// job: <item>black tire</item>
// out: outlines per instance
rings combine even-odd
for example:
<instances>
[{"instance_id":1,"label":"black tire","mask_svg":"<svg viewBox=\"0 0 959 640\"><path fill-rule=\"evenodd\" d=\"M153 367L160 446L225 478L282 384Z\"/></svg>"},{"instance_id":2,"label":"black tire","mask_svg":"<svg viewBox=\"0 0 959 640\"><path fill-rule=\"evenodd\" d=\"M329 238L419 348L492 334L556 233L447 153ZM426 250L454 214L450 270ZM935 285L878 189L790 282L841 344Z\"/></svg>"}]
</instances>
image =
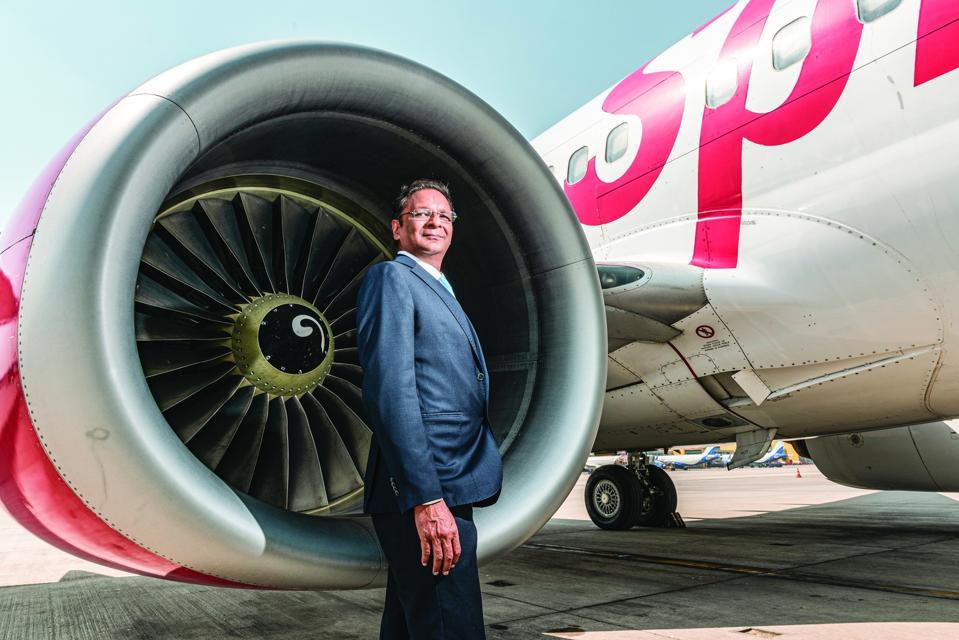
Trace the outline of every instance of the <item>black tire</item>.
<instances>
[{"instance_id":1,"label":"black tire","mask_svg":"<svg viewBox=\"0 0 959 640\"><path fill-rule=\"evenodd\" d=\"M646 469L647 479L653 491L646 491L637 480L640 490L639 507L635 521L636 526L662 526L670 514L676 511L677 503L677 494L675 486L668 474L662 469L654 465L649 465Z\"/></svg>"},{"instance_id":2,"label":"black tire","mask_svg":"<svg viewBox=\"0 0 959 640\"><path fill-rule=\"evenodd\" d=\"M585 501L587 511L594 524L600 528L608 530L624 530L632 527L639 512L642 490L638 480L633 472L622 466L616 465L605 465L593 471L586 484Z\"/></svg>"}]
</instances>

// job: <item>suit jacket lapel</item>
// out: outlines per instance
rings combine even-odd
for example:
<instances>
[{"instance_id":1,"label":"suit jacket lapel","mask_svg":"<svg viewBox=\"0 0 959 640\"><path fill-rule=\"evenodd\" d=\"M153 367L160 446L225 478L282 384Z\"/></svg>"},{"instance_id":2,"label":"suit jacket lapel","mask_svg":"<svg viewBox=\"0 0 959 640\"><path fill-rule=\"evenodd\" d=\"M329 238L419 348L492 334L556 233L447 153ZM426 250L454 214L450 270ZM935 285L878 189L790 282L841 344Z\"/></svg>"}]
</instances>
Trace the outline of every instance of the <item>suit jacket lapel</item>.
<instances>
[{"instance_id":1,"label":"suit jacket lapel","mask_svg":"<svg viewBox=\"0 0 959 640\"><path fill-rule=\"evenodd\" d=\"M454 317L466 336L476 361L482 368L483 362L472 325L454 296L435 278L428 273L413 260L406 255L398 255L395 259L411 268L413 273L436 293Z\"/></svg>"}]
</instances>

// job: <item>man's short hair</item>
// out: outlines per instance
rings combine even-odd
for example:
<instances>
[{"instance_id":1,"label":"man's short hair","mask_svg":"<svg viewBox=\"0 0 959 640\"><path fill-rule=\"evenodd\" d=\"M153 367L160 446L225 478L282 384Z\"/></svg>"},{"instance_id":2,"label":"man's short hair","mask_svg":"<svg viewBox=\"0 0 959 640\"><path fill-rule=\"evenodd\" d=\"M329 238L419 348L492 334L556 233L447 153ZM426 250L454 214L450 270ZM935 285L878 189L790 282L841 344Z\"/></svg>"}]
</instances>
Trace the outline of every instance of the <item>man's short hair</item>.
<instances>
[{"instance_id":1,"label":"man's short hair","mask_svg":"<svg viewBox=\"0 0 959 640\"><path fill-rule=\"evenodd\" d=\"M432 189L441 193L448 200L451 210L453 207L453 203L448 185L437 180L429 179L417 179L408 184L401 187L399 194L394 201L393 206L393 218L399 219L410 198L415 192L426 189Z\"/></svg>"}]
</instances>

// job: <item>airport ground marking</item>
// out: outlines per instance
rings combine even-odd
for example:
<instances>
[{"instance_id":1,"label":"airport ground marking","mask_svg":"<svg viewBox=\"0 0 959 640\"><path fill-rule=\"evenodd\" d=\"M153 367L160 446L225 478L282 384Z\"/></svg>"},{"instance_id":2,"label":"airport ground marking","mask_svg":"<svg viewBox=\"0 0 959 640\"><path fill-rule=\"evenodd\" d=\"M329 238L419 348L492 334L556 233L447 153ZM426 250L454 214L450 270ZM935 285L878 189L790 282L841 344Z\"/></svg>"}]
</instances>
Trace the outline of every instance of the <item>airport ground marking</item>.
<instances>
[{"instance_id":1,"label":"airport ground marking","mask_svg":"<svg viewBox=\"0 0 959 640\"><path fill-rule=\"evenodd\" d=\"M576 547L542 543L526 543L523 547L532 549L598 557L609 559L715 571L736 574L733 579L750 576L765 577L811 583L894 593L951 600L959 600L959 591L888 583L877 583L804 573L800 570L828 563L884 553L897 552L904 550L955 539L954 535L944 539L900 547L879 549L865 553L782 569L772 569L688 559L663 557L629 553L590 550ZM626 600L657 595L664 592L631 597ZM692 585L697 588L706 585ZM683 587L679 590L691 587Z\"/></svg>"}]
</instances>

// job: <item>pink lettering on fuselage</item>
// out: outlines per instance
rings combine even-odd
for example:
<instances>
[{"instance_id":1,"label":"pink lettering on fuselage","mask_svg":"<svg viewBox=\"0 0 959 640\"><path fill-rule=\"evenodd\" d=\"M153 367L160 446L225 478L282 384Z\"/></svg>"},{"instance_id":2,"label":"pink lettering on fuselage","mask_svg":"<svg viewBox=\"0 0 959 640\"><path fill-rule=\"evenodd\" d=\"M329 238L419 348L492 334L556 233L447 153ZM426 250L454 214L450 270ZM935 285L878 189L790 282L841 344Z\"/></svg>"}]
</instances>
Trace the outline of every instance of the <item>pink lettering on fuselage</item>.
<instances>
[{"instance_id":1,"label":"pink lettering on fuselage","mask_svg":"<svg viewBox=\"0 0 959 640\"><path fill-rule=\"evenodd\" d=\"M685 100L685 89L682 77L678 72L645 73L645 65L625 79L611 91L604 101L602 109L608 113L637 116L642 124L642 139L635 158L623 176L611 183L604 182L597 176L595 155L589 159L585 177L573 184L564 181L564 189L580 221L587 225L599 225L613 221L625 215L645 197L664 167L675 142L681 124Z\"/></svg>"},{"instance_id":2,"label":"pink lettering on fuselage","mask_svg":"<svg viewBox=\"0 0 959 640\"><path fill-rule=\"evenodd\" d=\"M959 67L959 3L955 0L923 0L921 5L918 24L914 82L914 86L918 86Z\"/></svg>"},{"instance_id":3,"label":"pink lettering on fuselage","mask_svg":"<svg viewBox=\"0 0 959 640\"><path fill-rule=\"evenodd\" d=\"M863 27L857 18L855 4L847 0L819 0L811 20L811 48L803 62L795 87L782 105L767 113L755 113L745 107L754 56L768 54L755 51L775 0L752 0L742 9L723 46L718 60L735 59L738 71L738 88L732 99L716 108L704 107L700 137L698 180L698 214L691 264L707 268L733 268L737 265L743 194L743 141L772 147L792 142L814 131L834 109L845 88L859 49ZM663 170L677 138L685 104L685 81L678 71L646 73L644 66L613 88L601 107L608 113L636 116L642 122L642 139L634 161L622 176L608 184L597 176L595 155L589 159L585 178L572 185L564 183L564 189L583 225L603 225L625 216L643 200ZM920 9L914 83L918 86L959 67L959 0L923 0Z\"/></svg>"},{"instance_id":4,"label":"pink lettering on fuselage","mask_svg":"<svg viewBox=\"0 0 959 640\"><path fill-rule=\"evenodd\" d=\"M699 185L699 211L691 264L707 268L733 268L737 265L742 204L743 140L767 146L781 145L795 140L814 130L833 109L844 89L855 60L863 27L857 18L854 3L847 0L820 0L812 17L812 42L793 91L781 106L767 113L756 113L746 109L746 98L755 50L774 0L753 0L744 8L723 47L719 60L736 59L738 67L738 90L730 101L716 108L705 107L700 140Z\"/></svg>"},{"instance_id":5,"label":"pink lettering on fuselage","mask_svg":"<svg viewBox=\"0 0 959 640\"><path fill-rule=\"evenodd\" d=\"M769 113L754 113L745 106L755 49L775 0L751 0L738 17L723 46L719 60L734 58L738 64L738 90L730 101L714 109L705 107L700 136L698 215L691 263L706 268L732 268L737 264L742 200L742 149L744 140L770 146L792 142L816 128L833 109L844 89L858 50L863 25L856 18L854 3L844 0L820 0L812 18L812 44L792 93L782 105ZM564 190L583 225L603 225L625 216L643 200L663 170L677 138L685 105L685 81L678 71L645 73L646 65L618 84L605 99L601 108L608 113L636 116L642 123L642 139L635 158L623 175L609 184L597 176L596 155L589 159L585 176L575 184L564 183Z\"/></svg>"}]
</instances>

